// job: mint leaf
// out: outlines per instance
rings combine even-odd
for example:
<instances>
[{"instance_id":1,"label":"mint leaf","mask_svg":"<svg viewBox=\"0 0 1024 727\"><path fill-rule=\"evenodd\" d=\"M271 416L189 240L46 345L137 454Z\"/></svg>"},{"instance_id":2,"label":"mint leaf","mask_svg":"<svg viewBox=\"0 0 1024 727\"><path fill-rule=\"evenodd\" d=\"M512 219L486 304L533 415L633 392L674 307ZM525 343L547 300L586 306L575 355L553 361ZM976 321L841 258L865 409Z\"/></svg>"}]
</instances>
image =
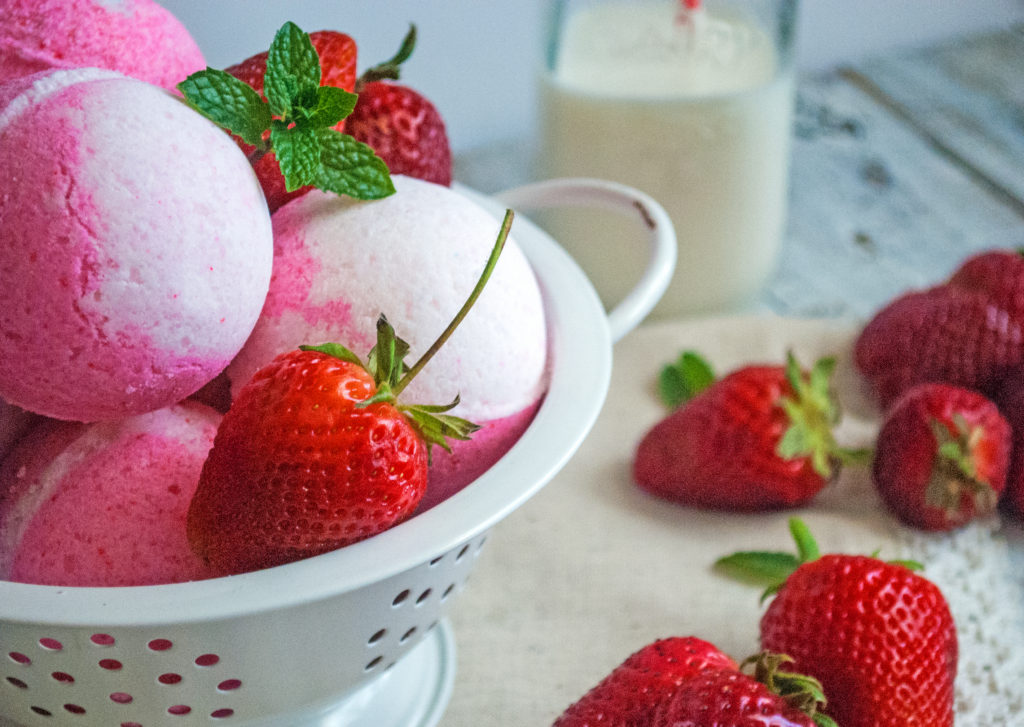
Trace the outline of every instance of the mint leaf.
<instances>
[{"instance_id":1,"label":"mint leaf","mask_svg":"<svg viewBox=\"0 0 1024 727\"><path fill-rule=\"evenodd\" d=\"M320 189L365 200L382 198L393 194L395 190L386 164L375 154L371 147L349 136L330 129L317 129L321 149L319 171L313 183Z\"/></svg>"},{"instance_id":2,"label":"mint leaf","mask_svg":"<svg viewBox=\"0 0 1024 727\"><path fill-rule=\"evenodd\" d=\"M354 109L358 96L341 88L330 86L322 86L317 89L317 104L315 108L308 112L308 122L311 126L319 128L331 128L349 115Z\"/></svg>"},{"instance_id":3,"label":"mint leaf","mask_svg":"<svg viewBox=\"0 0 1024 727\"><path fill-rule=\"evenodd\" d=\"M315 108L317 104L317 90L320 86L321 72L319 57L308 35L292 22L286 22L275 36L268 53L266 72L264 78L264 91L274 116L288 117L295 108Z\"/></svg>"},{"instance_id":4,"label":"mint leaf","mask_svg":"<svg viewBox=\"0 0 1024 727\"><path fill-rule=\"evenodd\" d=\"M281 172L284 177L287 191L292 191L317 182L321 161L321 145L318 138L319 130L310 128L294 127L289 128L283 121L275 120L271 126L270 140L276 155Z\"/></svg>"},{"instance_id":5,"label":"mint leaf","mask_svg":"<svg viewBox=\"0 0 1024 727\"><path fill-rule=\"evenodd\" d=\"M176 86L191 107L220 126L235 134L248 144L263 147L262 135L270 125L272 115L269 106L251 86L223 71L209 68L189 76Z\"/></svg>"}]
</instances>

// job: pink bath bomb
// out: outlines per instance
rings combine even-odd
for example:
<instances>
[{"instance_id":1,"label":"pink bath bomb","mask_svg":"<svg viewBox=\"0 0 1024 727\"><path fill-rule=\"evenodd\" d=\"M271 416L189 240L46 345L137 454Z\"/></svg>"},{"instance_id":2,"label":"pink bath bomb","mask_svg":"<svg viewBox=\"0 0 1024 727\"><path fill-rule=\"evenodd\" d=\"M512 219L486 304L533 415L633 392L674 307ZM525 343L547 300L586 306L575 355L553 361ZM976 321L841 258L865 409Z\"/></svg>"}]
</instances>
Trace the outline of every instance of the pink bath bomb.
<instances>
[{"instance_id":1,"label":"pink bath bomb","mask_svg":"<svg viewBox=\"0 0 1024 727\"><path fill-rule=\"evenodd\" d=\"M273 251L270 217L252 168L229 136L163 89L110 71L79 69L32 75L0 87L0 234L7 243L0 247L0 397L24 409L55 418L82 421L113 419L158 409L185 398L219 374L243 344L258 317L269 283Z\"/></svg>"},{"instance_id":2,"label":"pink bath bomb","mask_svg":"<svg viewBox=\"0 0 1024 727\"><path fill-rule=\"evenodd\" d=\"M444 330L471 293L498 235L501 221L467 197L449 188L403 176L394 176L396 194L382 200L362 202L313 191L285 205L274 214L275 255L273 276L264 309L250 338L227 372L236 391L277 354L307 343L339 342L364 358L376 341L376 323L382 312L411 349L406 361L411 366ZM451 412L484 427L467 442L452 441L452 455L435 446L428 488L422 507L429 507L459 490L496 462L528 426L547 387L547 341L543 302L534 273L512 233L484 291L458 329L400 397L406 403L447 404L459 396L461 404Z\"/></svg>"},{"instance_id":3,"label":"pink bath bomb","mask_svg":"<svg viewBox=\"0 0 1024 727\"><path fill-rule=\"evenodd\" d=\"M8 580L45 585L82 586L129 586L179 582L215 576L188 547L186 532L187 510L221 415L200 404L190 402L118 421L87 424L47 420L33 428L0 464L0 577Z\"/></svg>"},{"instance_id":4,"label":"pink bath bomb","mask_svg":"<svg viewBox=\"0 0 1024 727\"><path fill-rule=\"evenodd\" d=\"M51 69L96 67L114 70L157 85L172 88L190 74L203 69L206 65L201 51L188 31L170 12L151 0L4 0L0 5L0 81Z\"/></svg>"}]
</instances>

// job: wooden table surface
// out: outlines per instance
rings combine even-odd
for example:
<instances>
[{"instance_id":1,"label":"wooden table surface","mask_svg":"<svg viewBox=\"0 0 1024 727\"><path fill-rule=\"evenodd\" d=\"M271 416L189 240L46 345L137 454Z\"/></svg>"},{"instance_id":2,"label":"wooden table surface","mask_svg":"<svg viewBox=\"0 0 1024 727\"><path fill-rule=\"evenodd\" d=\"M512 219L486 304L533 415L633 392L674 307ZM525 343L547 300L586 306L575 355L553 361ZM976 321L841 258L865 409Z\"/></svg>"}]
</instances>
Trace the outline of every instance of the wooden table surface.
<instances>
[{"instance_id":1,"label":"wooden table surface","mask_svg":"<svg viewBox=\"0 0 1024 727\"><path fill-rule=\"evenodd\" d=\"M941 282L970 253L990 248L1024 247L1024 25L943 45L893 54L800 79L794 128L789 220L779 267L760 297L756 308L789 317L863 320L899 293ZM533 180L529 164L534 147L530 139L516 139L456 157L456 179L487 194ZM477 721L467 713L458 675L453 700L441 727L461 727ZM1024 573L1024 530L1011 525L1009 535L1018 572ZM488 724L487 715L477 715L480 724Z\"/></svg>"}]
</instances>

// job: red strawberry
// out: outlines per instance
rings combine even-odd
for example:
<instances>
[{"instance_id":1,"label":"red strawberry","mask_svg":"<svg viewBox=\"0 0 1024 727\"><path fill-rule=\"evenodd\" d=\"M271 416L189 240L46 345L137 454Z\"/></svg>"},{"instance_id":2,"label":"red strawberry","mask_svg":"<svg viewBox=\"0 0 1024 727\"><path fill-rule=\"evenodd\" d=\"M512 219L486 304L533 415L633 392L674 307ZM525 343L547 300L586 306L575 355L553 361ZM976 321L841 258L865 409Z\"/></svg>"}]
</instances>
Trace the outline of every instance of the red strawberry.
<instances>
[{"instance_id":1,"label":"red strawberry","mask_svg":"<svg viewBox=\"0 0 1024 727\"><path fill-rule=\"evenodd\" d=\"M856 459L856 453L838 448L831 432L839 414L828 389L834 360L821 359L810 373L803 372L792 355L785 365L751 365L740 369L711 384L676 409L647 433L636 451L632 474L639 487L656 495L690 505L737 510L755 510L795 506L807 502L820 491L841 463Z\"/></svg>"},{"instance_id":2,"label":"red strawberry","mask_svg":"<svg viewBox=\"0 0 1024 727\"><path fill-rule=\"evenodd\" d=\"M948 282L950 286L979 291L986 293L996 305L1005 310L1018 320L1024 318L1024 250L992 250L976 254L966 259L957 269Z\"/></svg>"},{"instance_id":3,"label":"red strawberry","mask_svg":"<svg viewBox=\"0 0 1024 727\"><path fill-rule=\"evenodd\" d=\"M321 70L321 85L338 87L353 93L356 84L357 62L357 45L349 35L335 31L324 30L310 33L309 37L320 58ZM263 189L271 213L291 199L306 193L312 187L303 187L291 192L287 191L275 154L271 151L252 159L253 167ZM268 53L262 52L226 69L226 72L243 81L262 94L263 92ZM255 148L236 139L239 145L248 156L252 156ZM346 121L342 120L334 128L339 131L344 130Z\"/></svg>"},{"instance_id":4,"label":"red strawberry","mask_svg":"<svg viewBox=\"0 0 1024 727\"><path fill-rule=\"evenodd\" d=\"M683 683L669 698L657 706L649 723L643 723L645 727L683 727L687 726L714 727L815 727L817 723L813 717L757 679L734 669L707 669Z\"/></svg>"},{"instance_id":5,"label":"red strawberry","mask_svg":"<svg viewBox=\"0 0 1024 727\"><path fill-rule=\"evenodd\" d=\"M554 727L570 727L647 725L655 705L667 697L683 682L696 676L700 671L711 668L737 670L737 663L710 643L692 636L661 639L653 642L634 653L563 713L554 723Z\"/></svg>"},{"instance_id":6,"label":"red strawberry","mask_svg":"<svg viewBox=\"0 0 1024 727\"><path fill-rule=\"evenodd\" d=\"M1018 368L1008 373L1001 382L995 394L996 403L1011 428L1011 445L1012 453L1006 479L1006 484L1000 503L1005 511L1019 519L1024 520L1024 368Z\"/></svg>"},{"instance_id":7,"label":"red strawberry","mask_svg":"<svg viewBox=\"0 0 1024 727\"><path fill-rule=\"evenodd\" d=\"M938 587L906 566L865 556L833 554L819 556L816 545L800 521L793 519L790 526L797 539L800 557L789 556L793 570L783 582L769 590L777 592L760 622L762 648L793 657L793 668L819 680L828 698L827 714L843 727L953 727L954 682L958 655L956 629L947 603ZM778 574L780 553L738 553L719 562L736 570L757 571L755 558L763 556L765 570Z\"/></svg>"},{"instance_id":8,"label":"red strawberry","mask_svg":"<svg viewBox=\"0 0 1024 727\"><path fill-rule=\"evenodd\" d=\"M854 352L856 366L869 382L884 406L888 406L913 384L936 381L987 391L992 388L1007 369L1024 360L1024 320L1019 320L997 304L989 294L978 290L945 285L901 295L877 313L861 332L855 343Z\"/></svg>"},{"instance_id":9,"label":"red strawberry","mask_svg":"<svg viewBox=\"0 0 1024 727\"><path fill-rule=\"evenodd\" d=\"M441 116L431 101L408 86L389 82L383 79L399 79L399 67L411 55L415 42L415 26L407 35L399 52L393 59L367 70L357 84L358 99L354 111L346 118L346 131L356 139L370 146L384 161L392 174L401 174L448 186L452 180L452 155L445 125Z\"/></svg>"},{"instance_id":10,"label":"red strawberry","mask_svg":"<svg viewBox=\"0 0 1024 727\"><path fill-rule=\"evenodd\" d=\"M887 415L878 436L871 476L879 493L890 509L905 522L929 530L950 530L980 515L992 512L1004 487L1010 458L1010 427L993 402L978 392L946 384L932 383L913 386L900 398Z\"/></svg>"},{"instance_id":11,"label":"red strawberry","mask_svg":"<svg viewBox=\"0 0 1024 727\"><path fill-rule=\"evenodd\" d=\"M439 338L411 368L402 361L410 349L381 315L377 325L378 340L365 365L350 351L334 343L280 354L242 387L220 425L188 512L188 538L194 550L214 567L229 574L274 566L341 547L381 532L409 516L418 505L427 484L429 445L446 445L446 437L465 439L478 427L462 419L442 413L458 404L458 399L447 406L405 406L396 398L453 332L482 291L507 239L512 217L509 210L481 277L465 304Z\"/></svg>"}]
</instances>

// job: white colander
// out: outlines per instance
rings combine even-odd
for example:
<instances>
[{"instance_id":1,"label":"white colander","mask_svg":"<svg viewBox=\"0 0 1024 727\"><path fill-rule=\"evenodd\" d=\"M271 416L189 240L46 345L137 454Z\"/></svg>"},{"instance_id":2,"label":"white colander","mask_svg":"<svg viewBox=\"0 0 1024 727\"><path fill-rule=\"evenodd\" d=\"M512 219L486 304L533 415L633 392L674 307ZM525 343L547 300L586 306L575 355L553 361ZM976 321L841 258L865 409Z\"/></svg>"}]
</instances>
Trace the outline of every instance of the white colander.
<instances>
[{"instance_id":1,"label":"white colander","mask_svg":"<svg viewBox=\"0 0 1024 727\"><path fill-rule=\"evenodd\" d=\"M590 429L604 401L611 369L612 344L640 321L660 298L675 265L675 236L665 211L647 196L619 185L593 180L556 180L511 190L498 201L459 188L500 217L506 205L515 208L578 205L619 208L643 223L652 247L651 265L633 293L607 317L586 277L559 246L521 215L513 222L513 233L536 271L546 301L552 366L550 388L533 422L515 446L489 471L458 494L387 532L334 552L260 572L190 583L124 588L65 588L0 582L0 724L32 726L136 727L218 725L417 727L435 725L447 703L453 677L454 650L445 612L463 586L490 528L547 483L573 454Z\"/></svg>"}]
</instances>

